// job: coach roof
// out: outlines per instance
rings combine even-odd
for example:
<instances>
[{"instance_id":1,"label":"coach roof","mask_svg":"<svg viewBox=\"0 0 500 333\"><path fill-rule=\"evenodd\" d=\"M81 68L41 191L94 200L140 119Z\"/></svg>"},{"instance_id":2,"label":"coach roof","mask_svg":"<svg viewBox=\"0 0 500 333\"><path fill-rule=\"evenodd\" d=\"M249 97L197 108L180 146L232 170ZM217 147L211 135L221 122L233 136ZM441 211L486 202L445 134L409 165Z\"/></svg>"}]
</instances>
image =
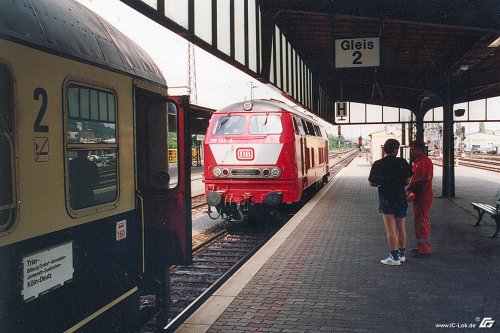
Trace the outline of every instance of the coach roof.
<instances>
[{"instance_id":1,"label":"coach roof","mask_svg":"<svg viewBox=\"0 0 500 333\"><path fill-rule=\"evenodd\" d=\"M83 61L142 78L164 85L167 83L160 70L148 54L135 43L102 18L81 4L71 0L18 0L14 1L0 1L0 35L5 38L69 58L76 58Z\"/></svg>"}]
</instances>

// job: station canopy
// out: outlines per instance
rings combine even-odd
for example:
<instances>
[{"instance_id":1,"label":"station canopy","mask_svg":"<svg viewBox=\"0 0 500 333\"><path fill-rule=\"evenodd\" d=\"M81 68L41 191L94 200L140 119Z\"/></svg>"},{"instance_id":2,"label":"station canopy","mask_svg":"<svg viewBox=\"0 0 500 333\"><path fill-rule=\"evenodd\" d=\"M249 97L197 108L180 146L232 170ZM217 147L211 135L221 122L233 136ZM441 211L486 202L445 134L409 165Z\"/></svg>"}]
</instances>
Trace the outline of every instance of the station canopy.
<instances>
[{"instance_id":1,"label":"station canopy","mask_svg":"<svg viewBox=\"0 0 500 333\"><path fill-rule=\"evenodd\" d=\"M445 97L456 103L500 96L500 0L450 0L428 1L402 0L269 0L157 1L122 0L122 1L206 50L265 83L271 84L296 101L322 117L333 122L335 101L344 101L381 105L406 109L416 112L441 106Z\"/></svg>"}]
</instances>

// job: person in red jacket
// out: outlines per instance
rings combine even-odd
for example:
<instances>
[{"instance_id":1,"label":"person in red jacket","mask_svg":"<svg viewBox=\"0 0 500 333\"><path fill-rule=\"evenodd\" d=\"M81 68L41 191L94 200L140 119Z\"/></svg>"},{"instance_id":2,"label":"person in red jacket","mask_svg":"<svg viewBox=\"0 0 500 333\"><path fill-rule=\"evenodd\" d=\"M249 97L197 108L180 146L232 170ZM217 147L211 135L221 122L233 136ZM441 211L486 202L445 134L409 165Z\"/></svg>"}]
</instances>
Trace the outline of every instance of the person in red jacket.
<instances>
[{"instance_id":1,"label":"person in red jacket","mask_svg":"<svg viewBox=\"0 0 500 333\"><path fill-rule=\"evenodd\" d=\"M410 142L410 153L413 160L413 164L412 168L413 174L409 189L417 195L413 202L414 220L414 226L416 238L417 248L412 250L414 258L427 258L431 257L430 233L430 225L428 215L430 207L433 201L434 196L432 187L433 171L433 162L425 155L425 144L421 141L414 141Z\"/></svg>"}]
</instances>

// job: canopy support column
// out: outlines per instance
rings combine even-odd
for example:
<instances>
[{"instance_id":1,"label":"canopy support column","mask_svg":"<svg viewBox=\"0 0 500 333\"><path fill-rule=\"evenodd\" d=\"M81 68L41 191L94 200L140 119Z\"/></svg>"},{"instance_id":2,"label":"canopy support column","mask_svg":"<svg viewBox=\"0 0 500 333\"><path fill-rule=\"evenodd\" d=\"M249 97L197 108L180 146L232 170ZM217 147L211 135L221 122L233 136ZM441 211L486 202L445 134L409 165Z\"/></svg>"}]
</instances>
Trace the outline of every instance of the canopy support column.
<instances>
[{"instance_id":1,"label":"canopy support column","mask_svg":"<svg viewBox=\"0 0 500 333\"><path fill-rule=\"evenodd\" d=\"M451 88L450 78L447 78L445 87L442 90L441 98L443 103L443 166L442 189L442 197L455 197L455 191L454 152L453 111L453 98Z\"/></svg>"}]
</instances>

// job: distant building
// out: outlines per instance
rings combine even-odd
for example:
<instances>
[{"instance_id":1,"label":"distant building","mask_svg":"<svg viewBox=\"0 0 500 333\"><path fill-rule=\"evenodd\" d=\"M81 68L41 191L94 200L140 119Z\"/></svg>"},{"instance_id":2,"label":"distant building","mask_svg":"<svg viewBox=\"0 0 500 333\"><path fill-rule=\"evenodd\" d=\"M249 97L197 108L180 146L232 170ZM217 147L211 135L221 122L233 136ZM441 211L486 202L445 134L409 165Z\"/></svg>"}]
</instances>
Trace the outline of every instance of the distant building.
<instances>
[{"instance_id":1,"label":"distant building","mask_svg":"<svg viewBox=\"0 0 500 333\"><path fill-rule=\"evenodd\" d=\"M401 143L402 142L401 129L395 128L392 126L388 126L384 130L373 132L368 135L368 140L370 148L369 160L371 164L375 161L380 159L384 156L383 147L384 144L387 139L392 138L397 140ZM409 160L409 150L407 146L402 146L403 150L403 157ZM408 143L408 137L405 142Z\"/></svg>"},{"instance_id":2,"label":"distant building","mask_svg":"<svg viewBox=\"0 0 500 333\"><path fill-rule=\"evenodd\" d=\"M369 137L370 151L369 159L371 164L375 161L381 159L383 156L383 145L387 139L392 138L399 140L399 139L395 134L391 133L387 133L386 130L382 130L375 132L371 133L367 136Z\"/></svg>"},{"instance_id":3,"label":"distant building","mask_svg":"<svg viewBox=\"0 0 500 333\"><path fill-rule=\"evenodd\" d=\"M498 135L487 133L472 133L467 135L463 142L464 150L469 152L472 151L479 151L484 152L497 151L497 148L500 147L500 135Z\"/></svg>"}]
</instances>

